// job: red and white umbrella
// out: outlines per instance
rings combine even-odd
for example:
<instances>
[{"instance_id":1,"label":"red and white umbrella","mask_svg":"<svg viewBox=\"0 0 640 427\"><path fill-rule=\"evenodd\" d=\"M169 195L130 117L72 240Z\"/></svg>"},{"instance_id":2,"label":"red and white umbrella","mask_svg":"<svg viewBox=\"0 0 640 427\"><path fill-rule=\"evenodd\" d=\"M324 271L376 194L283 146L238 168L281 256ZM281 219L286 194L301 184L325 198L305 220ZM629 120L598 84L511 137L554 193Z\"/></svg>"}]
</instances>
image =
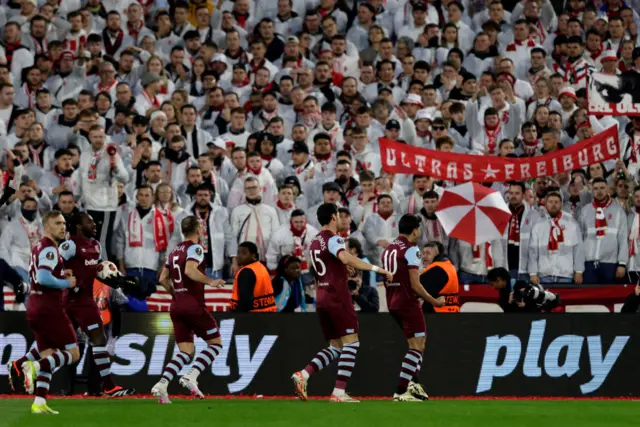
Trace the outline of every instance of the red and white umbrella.
<instances>
[{"instance_id":1,"label":"red and white umbrella","mask_svg":"<svg viewBox=\"0 0 640 427\"><path fill-rule=\"evenodd\" d=\"M501 193L497 191L475 183L468 182L445 190L439 202L436 214L445 231L450 237L465 241L473 245L477 245L500 238L503 234L510 220L511 213Z\"/></svg>"}]
</instances>

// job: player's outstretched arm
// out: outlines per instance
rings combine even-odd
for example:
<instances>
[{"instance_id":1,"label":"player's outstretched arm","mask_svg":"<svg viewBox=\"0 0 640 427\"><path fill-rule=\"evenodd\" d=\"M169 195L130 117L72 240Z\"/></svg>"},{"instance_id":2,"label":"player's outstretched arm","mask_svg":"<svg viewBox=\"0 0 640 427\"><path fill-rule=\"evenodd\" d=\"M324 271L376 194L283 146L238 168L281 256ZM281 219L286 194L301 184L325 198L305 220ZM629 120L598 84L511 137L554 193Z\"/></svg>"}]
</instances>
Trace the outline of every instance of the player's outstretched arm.
<instances>
[{"instance_id":1,"label":"player's outstretched arm","mask_svg":"<svg viewBox=\"0 0 640 427\"><path fill-rule=\"evenodd\" d=\"M387 280L392 280L393 276L390 272L368 263L355 256L351 254L345 250L339 251L338 257L342 263L350 267L360 270L371 271L385 275L389 279Z\"/></svg>"},{"instance_id":2,"label":"player's outstretched arm","mask_svg":"<svg viewBox=\"0 0 640 427\"><path fill-rule=\"evenodd\" d=\"M435 307L440 307L444 305L445 301L444 296L437 299L430 295L424 288L420 282L420 274L418 269L410 269L409 274L411 286L414 291L419 296L424 300L430 304Z\"/></svg>"},{"instance_id":3,"label":"player's outstretched arm","mask_svg":"<svg viewBox=\"0 0 640 427\"><path fill-rule=\"evenodd\" d=\"M174 290L172 285L169 279L169 271L164 265L159 279L160 286L161 285L169 294L174 295Z\"/></svg>"}]
</instances>

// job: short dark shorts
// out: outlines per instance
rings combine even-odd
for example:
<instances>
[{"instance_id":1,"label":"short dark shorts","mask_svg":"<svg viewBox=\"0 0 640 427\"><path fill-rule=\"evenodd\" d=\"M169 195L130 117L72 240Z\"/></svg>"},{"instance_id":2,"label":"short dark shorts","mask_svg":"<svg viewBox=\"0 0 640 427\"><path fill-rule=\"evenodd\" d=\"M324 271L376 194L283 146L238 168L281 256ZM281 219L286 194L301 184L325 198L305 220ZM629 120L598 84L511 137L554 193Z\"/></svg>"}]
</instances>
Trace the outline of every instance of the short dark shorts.
<instances>
[{"instance_id":1,"label":"short dark shorts","mask_svg":"<svg viewBox=\"0 0 640 427\"><path fill-rule=\"evenodd\" d=\"M390 309L389 312L402 329L407 339L414 338L426 337L426 326L425 317L420 307L412 308L397 310Z\"/></svg>"},{"instance_id":2,"label":"short dark shorts","mask_svg":"<svg viewBox=\"0 0 640 427\"><path fill-rule=\"evenodd\" d=\"M351 304L350 306L331 308L317 307L317 314L319 318L324 337L327 341L339 339L345 336L359 333L358 318L354 308Z\"/></svg>"},{"instance_id":3,"label":"short dark shorts","mask_svg":"<svg viewBox=\"0 0 640 427\"><path fill-rule=\"evenodd\" d=\"M218 325L216 321L211 314L207 311L206 307L199 307L195 308L175 306L175 302L171 307L170 314L173 325L176 343L189 342L194 342L194 334L206 341L220 337Z\"/></svg>"}]
</instances>

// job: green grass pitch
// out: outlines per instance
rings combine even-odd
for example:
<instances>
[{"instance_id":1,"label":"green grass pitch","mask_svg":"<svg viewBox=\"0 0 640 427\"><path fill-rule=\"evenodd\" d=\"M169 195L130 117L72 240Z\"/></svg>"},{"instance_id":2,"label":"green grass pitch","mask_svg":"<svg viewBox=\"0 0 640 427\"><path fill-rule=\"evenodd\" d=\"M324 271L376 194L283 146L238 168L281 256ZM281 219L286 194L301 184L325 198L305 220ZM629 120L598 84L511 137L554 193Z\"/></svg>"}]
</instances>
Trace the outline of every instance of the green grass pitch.
<instances>
[{"instance_id":1,"label":"green grass pitch","mask_svg":"<svg viewBox=\"0 0 640 427\"><path fill-rule=\"evenodd\" d=\"M289 400L213 399L198 401L175 398L172 405L160 405L153 399L129 399L108 401L100 399L53 399L48 402L51 408L61 413L56 416L30 414L31 399L0 399L0 426L80 426L84 427L101 426L115 427L128 426L196 426L211 425L228 427L233 426L282 426L309 427L314 426L329 427L346 426L350 427L393 426L463 427L470 426L513 427L541 427L640 426L640 401L588 400L534 401L520 400L436 400L418 403L402 403L374 400L364 401L358 404L335 404L319 400L304 402Z\"/></svg>"}]
</instances>

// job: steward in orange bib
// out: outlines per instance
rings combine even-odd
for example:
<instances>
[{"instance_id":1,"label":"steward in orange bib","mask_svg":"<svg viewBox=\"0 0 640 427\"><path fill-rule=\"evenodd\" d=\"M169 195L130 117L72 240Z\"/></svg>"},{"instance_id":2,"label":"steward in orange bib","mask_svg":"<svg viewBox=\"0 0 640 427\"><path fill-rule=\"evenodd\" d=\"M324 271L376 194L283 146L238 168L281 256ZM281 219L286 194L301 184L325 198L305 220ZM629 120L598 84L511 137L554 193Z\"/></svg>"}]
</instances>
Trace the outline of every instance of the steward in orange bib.
<instances>
[{"instance_id":1,"label":"steward in orange bib","mask_svg":"<svg viewBox=\"0 0 640 427\"><path fill-rule=\"evenodd\" d=\"M232 294L230 311L238 312L277 312L271 278L267 269L259 260L257 247L254 243L246 241L240 244L238 248L237 257L237 261L242 268L238 271L234 280L234 285Z\"/></svg>"},{"instance_id":2,"label":"steward in orange bib","mask_svg":"<svg viewBox=\"0 0 640 427\"><path fill-rule=\"evenodd\" d=\"M425 244L425 259L432 262L422 271L420 278L420 282L430 295L435 298L444 297L446 302L444 306L440 307L435 307L425 301L423 305L423 311L428 313L432 312L445 313L456 313L460 311L459 302L459 283L456 268L446 256L444 252L444 247L440 242L433 241Z\"/></svg>"}]
</instances>

